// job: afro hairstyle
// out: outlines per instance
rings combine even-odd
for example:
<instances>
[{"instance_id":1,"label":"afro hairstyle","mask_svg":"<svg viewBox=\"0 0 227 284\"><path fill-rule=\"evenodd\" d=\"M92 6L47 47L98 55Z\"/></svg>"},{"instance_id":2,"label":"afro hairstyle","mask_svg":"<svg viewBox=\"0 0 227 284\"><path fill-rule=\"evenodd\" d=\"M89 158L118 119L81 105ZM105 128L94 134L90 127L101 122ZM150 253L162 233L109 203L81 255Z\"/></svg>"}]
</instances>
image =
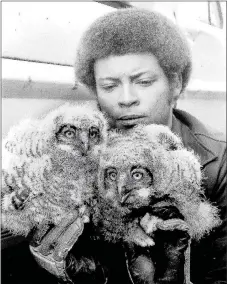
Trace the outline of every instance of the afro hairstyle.
<instances>
[{"instance_id":1,"label":"afro hairstyle","mask_svg":"<svg viewBox=\"0 0 227 284\"><path fill-rule=\"evenodd\" d=\"M156 12L135 8L125 8L107 14L99 18L95 21L90 26L84 33L79 43L76 56L75 69L76 79L93 91L95 91L96 87L94 72L94 63L99 59L108 57L112 55L116 56L128 54L151 53L158 59L159 63L168 79L171 80L173 73L180 75L182 79L182 88L181 92L183 92L188 83L191 72L192 64L190 48L186 38L176 25L164 16Z\"/></svg>"}]
</instances>

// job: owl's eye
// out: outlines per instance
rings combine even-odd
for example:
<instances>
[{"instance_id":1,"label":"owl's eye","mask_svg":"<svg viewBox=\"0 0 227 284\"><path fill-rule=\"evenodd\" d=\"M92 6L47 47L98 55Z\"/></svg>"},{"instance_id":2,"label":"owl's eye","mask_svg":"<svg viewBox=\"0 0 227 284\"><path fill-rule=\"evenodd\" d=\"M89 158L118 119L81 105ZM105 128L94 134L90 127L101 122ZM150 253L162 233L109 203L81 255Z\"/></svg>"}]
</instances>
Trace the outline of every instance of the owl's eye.
<instances>
[{"instance_id":1,"label":"owl's eye","mask_svg":"<svg viewBox=\"0 0 227 284\"><path fill-rule=\"evenodd\" d=\"M76 135L76 128L74 126L68 125L63 125L57 134L58 135L62 135L67 138L70 139L74 138Z\"/></svg>"},{"instance_id":2,"label":"owl's eye","mask_svg":"<svg viewBox=\"0 0 227 284\"><path fill-rule=\"evenodd\" d=\"M133 181L140 182L145 182L145 181L151 185L153 182L153 174L150 172L151 171L141 166L134 166L136 167L132 167L131 172L131 178L135 180Z\"/></svg>"},{"instance_id":3,"label":"owl's eye","mask_svg":"<svg viewBox=\"0 0 227 284\"><path fill-rule=\"evenodd\" d=\"M73 138L75 135L75 131L68 130L64 132L64 135L68 138Z\"/></svg>"},{"instance_id":4,"label":"owl's eye","mask_svg":"<svg viewBox=\"0 0 227 284\"><path fill-rule=\"evenodd\" d=\"M117 177L117 171L114 169L108 169L107 171L107 175L108 179L110 179L112 181L116 181Z\"/></svg>"},{"instance_id":5,"label":"owl's eye","mask_svg":"<svg viewBox=\"0 0 227 284\"><path fill-rule=\"evenodd\" d=\"M112 172L109 176L111 180L115 181L117 177L117 174L114 172Z\"/></svg>"},{"instance_id":6,"label":"owl's eye","mask_svg":"<svg viewBox=\"0 0 227 284\"><path fill-rule=\"evenodd\" d=\"M95 127L91 127L89 131L89 137L93 139L98 137L99 135L99 129Z\"/></svg>"},{"instance_id":7,"label":"owl's eye","mask_svg":"<svg viewBox=\"0 0 227 284\"><path fill-rule=\"evenodd\" d=\"M133 179L137 180L137 181L142 179L143 177L143 173L139 172L134 172L132 175Z\"/></svg>"},{"instance_id":8,"label":"owl's eye","mask_svg":"<svg viewBox=\"0 0 227 284\"><path fill-rule=\"evenodd\" d=\"M147 172L146 169L136 166L138 167L133 167L131 171L131 176L135 181L139 181L145 177L147 176Z\"/></svg>"}]
</instances>

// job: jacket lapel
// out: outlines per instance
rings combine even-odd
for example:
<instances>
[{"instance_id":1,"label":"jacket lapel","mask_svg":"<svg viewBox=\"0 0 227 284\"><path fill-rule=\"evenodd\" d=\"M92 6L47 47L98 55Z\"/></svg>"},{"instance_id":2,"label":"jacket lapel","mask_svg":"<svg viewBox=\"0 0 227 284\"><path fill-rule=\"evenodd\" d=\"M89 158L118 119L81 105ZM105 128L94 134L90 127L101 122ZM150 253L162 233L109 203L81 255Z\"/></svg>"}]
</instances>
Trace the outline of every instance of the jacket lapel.
<instances>
[{"instance_id":1,"label":"jacket lapel","mask_svg":"<svg viewBox=\"0 0 227 284\"><path fill-rule=\"evenodd\" d=\"M172 131L176 134L182 139L184 146L188 149L193 149L195 153L199 155L201 164L204 167L209 163L217 158L217 157L211 150L206 147L205 146L199 136L199 131L196 131L196 134L185 124L178 119L173 115L172 124Z\"/></svg>"}]
</instances>

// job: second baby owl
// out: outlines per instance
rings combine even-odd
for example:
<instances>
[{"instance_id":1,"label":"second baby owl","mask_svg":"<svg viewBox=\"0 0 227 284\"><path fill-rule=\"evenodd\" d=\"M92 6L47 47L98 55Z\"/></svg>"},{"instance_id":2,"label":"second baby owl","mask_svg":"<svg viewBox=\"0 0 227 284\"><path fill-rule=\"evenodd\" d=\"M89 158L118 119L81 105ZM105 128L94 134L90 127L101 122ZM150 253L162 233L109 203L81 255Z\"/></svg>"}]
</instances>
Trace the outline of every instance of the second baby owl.
<instances>
[{"instance_id":1,"label":"second baby owl","mask_svg":"<svg viewBox=\"0 0 227 284\"><path fill-rule=\"evenodd\" d=\"M27 119L12 128L3 142L2 153L2 226L16 234L27 235L32 228L38 226L43 226L44 223L49 223L58 224L64 216L69 216L72 212L79 211L82 215L87 213L89 201L92 197L93 186L101 149L106 142L107 129L106 121L102 113L89 104L82 104L74 105L67 103L50 112L44 117L40 119Z\"/></svg>"},{"instance_id":2,"label":"second baby owl","mask_svg":"<svg viewBox=\"0 0 227 284\"><path fill-rule=\"evenodd\" d=\"M98 180L98 204L95 212L93 216L93 220L98 232L107 240L113 242L117 242L121 241L130 243L134 243L140 246L147 246L154 245L153 240L147 236L140 226L141 222L146 214L150 214L150 231L155 231L157 223L165 221L159 216L156 216L156 212L165 206L171 206L177 209L181 215L181 217L188 226L190 235L194 238L198 239L220 223L217 209L209 203L204 196L203 190L201 186L202 180L202 175L199 160L193 152L184 148L180 139L170 131L167 127L158 125L150 125L148 126L140 126L122 133L113 132L109 134L107 147L101 156Z\"/></svg>"}]
</instances>

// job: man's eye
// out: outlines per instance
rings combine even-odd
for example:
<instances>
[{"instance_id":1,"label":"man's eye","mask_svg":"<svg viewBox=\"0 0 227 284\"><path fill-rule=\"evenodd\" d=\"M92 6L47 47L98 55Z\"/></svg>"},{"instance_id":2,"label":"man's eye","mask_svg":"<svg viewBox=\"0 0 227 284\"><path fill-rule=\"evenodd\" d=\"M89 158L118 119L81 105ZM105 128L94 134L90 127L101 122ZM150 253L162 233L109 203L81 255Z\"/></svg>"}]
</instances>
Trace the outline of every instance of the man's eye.
<instances>
[{"instance_id":1,"label":"man's eye","mask_svg":"<svg viewBox=\"0 0 227 284\"><path fill-rule=\"evenodd\" d=\"M134 172L132 175L133 179L137 180L137 181L142 179L143 178L143 174L139 172Z\"/></svg>"},{"instance_id":2,"label":"man's eye","mask_svg":"<svg viewBox=\"0 0 227 284\"><path fill-rule=\"evenodd\" d=\"M93 139L99 136L99 129L95 127L91 127L89 131L89 137Z\"/></svg>"},{"instance_id":3,"label":"man's eye","mask_svg":"<svg viewBox=\"0 0 227 284\"><path fill-rule=\"evenodd\" d=\"M106 85L102 85L101 88L105 91L110 92L114 90L117 86L116 84L110 84Z\"/></svg>"},{"instance_id":4,"label":"man's eye","mask_svg":"<svg viewBox=\"0 0 227 284\"><path fill-rule=\"evenodd\" d=\"M152 85L153 81L151 80L140 80L136 82L138 83L136 84L138 84L145 87L148 86Z\"/></svg>"}]
</instances>

